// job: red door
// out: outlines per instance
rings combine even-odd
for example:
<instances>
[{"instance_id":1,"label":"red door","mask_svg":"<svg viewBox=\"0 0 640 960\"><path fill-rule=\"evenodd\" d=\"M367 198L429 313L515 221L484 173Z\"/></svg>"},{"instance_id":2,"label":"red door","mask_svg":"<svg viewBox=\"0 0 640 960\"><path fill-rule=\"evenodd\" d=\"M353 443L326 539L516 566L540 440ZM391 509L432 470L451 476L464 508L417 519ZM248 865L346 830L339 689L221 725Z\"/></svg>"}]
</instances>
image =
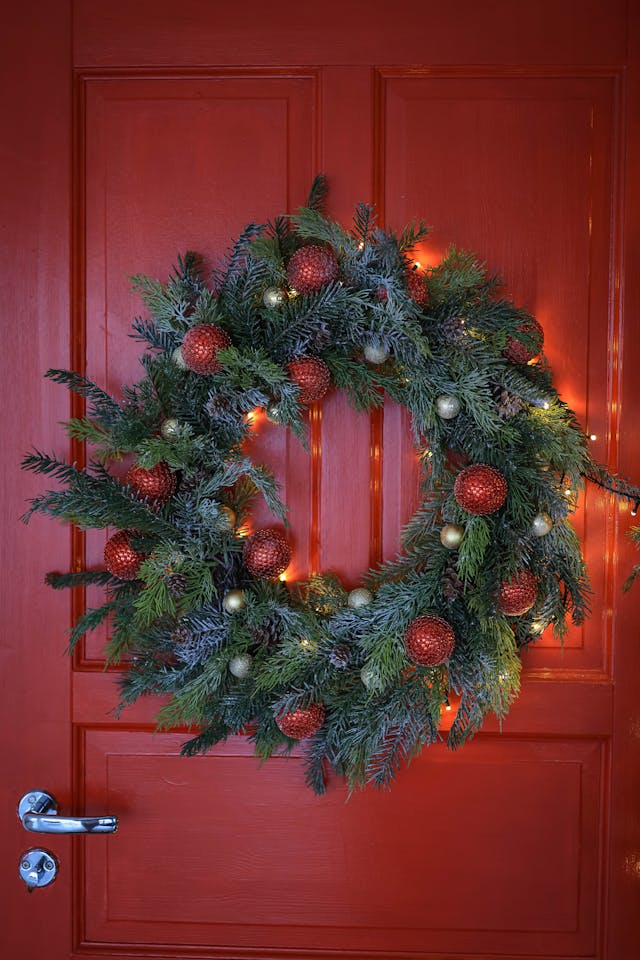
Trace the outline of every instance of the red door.
<instances>
[{"instance_id":1,"label":"red door","mask_svg":"<svg viewBox=\"0 0 640 960\"><path fill-rule=\"evenodd\" d=\"M72 665L63 655L67 625L91 596L69 599L43 587L45 571L100 563L100 537L82 539L38 518L27 531L16 521L38 481L17 473L17 462L29 444L62 450L68 397L40 378L47 367L80 366L114 392L137 371L128 322L139 309L126 277L136 271L163 277L180 250L220 255L245 222L300 205L317 169L330 175L330 214L346 220L356 200L373 198L389 225L422 215L436 227L424 261L436 262L450 241L474 249L505 276L511 292L541 318L560 390L596 437L596 455L624 472L640 474L640 440L634 418L640 345L633 328L640 313L638 214L640 21L636 4L605 0L402 6L328 0L324 5L110 0L108 4L39 1L5 11L4 149L4 383L5 517L3 687L3 941L6 957L279 958L591 958L635 960L640 950L640 823L638 819L637 592L624 598L619 585L634 558L624 540L629 514L592 491L578 519L596 591L592 620L560 649L545 637L526 654L523 693L501 732L492 724L459 754L432 747L401 774L391 794L366 791L346 802L343 784L334 781L323 799L306 790L297 759L272 760L261 770L242 738L189 761L178 756L182 733L154 734L151 700L115 718L113 672L102 670L103 635L91 636ZM316 441L310 458L283 432L261 424L257 444L282 481L295 535L297 577L331 568L354 585L370 562L392 555L415 494L415 461L404 413L389 405L382 416L358 417L334 394L311 424ZM33 788L50 789L64 812L119 815L121 830L113 837L37 837L22 832L14 813L18 797ZM57 883L28 897L17 872L21 852L40 843L61 862Z\"/></svg>"}]
</instances>

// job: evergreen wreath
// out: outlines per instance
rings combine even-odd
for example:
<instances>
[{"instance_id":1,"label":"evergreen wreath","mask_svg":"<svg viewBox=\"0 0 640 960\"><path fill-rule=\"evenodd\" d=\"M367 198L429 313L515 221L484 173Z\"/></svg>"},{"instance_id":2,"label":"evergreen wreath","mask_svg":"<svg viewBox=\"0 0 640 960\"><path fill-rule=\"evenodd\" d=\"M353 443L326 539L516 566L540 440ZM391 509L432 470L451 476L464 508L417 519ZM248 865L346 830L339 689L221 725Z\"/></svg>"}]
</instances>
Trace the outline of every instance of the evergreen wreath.
<instances>
[{"instance_id":1,"label":"evergreen wreath","mask_svg":"<svg viewBox=\"0 0 640 960\"><path fill-rule=\"evenodd\" d=\"M54 477L62 486L32 500L30 509L88 528L118 528L105 544L105 569L47 576L53 588L105 586L107 602L84 613L71 631L70 646L109 617L108 662L121 663L121 707L146 694L170 694L158 717L158 727L195 726L200 731L181 748L185 755L199 754L229 735L247 733L263 759L306 738L306 780L317 793L324 792L327 767L346 777L350 785L389 785L400 764L439 738L439 716L452 691L460 698L447 743L458 748L478 729L489 710L503 717L519 691L520 649L549 626L562 639L569 618L579 625L588 613L589 583L577 537L569 521L585 478L638 505L640 489L593 462L575 415L558 396L542 352L543 331L536 319L501 294L500 281L470 254L451 247L440 264L421 273L410 253L429 233L422 220L397 233L378 227L372 206L358 204L350 231L323 215L327 182L318 176L306 207L261 226L249 224L208 286L200 257L187 252L166 284L139 275L132 279L150 314L133 322L134 337L145 342L144 379L124 390L120 403L80 374L51 369L46 376L86 398L86 414L67 422L69 436L94 448L86 469L36 451L24 459L23 468ZM358 410L372 410L388 396L410 411L425 497L403 531L399 558L365 574L361 587L348 592L333 573L316 574L307 584L287 585L279 579L292 557L286 538L286 512L273 476L245 450L255 408L305 442L305 413L332 385L344 391ZM254 495L262 495L282 526L246 534ZM124 484L109 473L108 464L129 454L135 459Z\"/></svg>"}]
</instances>

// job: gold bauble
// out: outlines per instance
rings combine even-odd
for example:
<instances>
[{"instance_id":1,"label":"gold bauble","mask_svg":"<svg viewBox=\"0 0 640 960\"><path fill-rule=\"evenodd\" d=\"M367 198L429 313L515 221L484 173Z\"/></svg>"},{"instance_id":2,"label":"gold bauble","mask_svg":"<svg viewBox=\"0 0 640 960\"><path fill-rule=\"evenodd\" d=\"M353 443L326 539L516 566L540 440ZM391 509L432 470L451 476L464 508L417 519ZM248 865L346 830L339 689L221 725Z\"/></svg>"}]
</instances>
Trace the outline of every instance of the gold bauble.
<instances>
[{"instance_id":1,"label":"gold bauble","mask_svg":"<svg viewBox=\"0 0 640 960\"><path fill-rule=\"evenodd\" d=\"M179 421L175 418L168 418L163 421L160 428L160 432L163 438L167 440L175 439L179 429Z\"/></svg>"},{"instance_id":2,"label":"gold bauble","mask_svg":"<svg viewBox=\"0 0 640 960\"><path fill-rule=\"evenodd\" d=\"M221 505L219 509L219 517L220 521L224 527L230 530L233 529L236 522L236 514L231 508L225 505Z\"/></svg>"},{"instance_id":3,"label":"gold bauble","mask_svg":"<svg viewBox=\"0 0 640 960\"><path fill-rule=\"evenodd\" d=\"M463 526L456 524L449 523L442 527L440 534L440 540L443 546L452 550L458 549L464 535L465 530Z\"/></svg>"},{"instance_id":4,"label":"gold bauble","mask_svg":"<svg viewBox=\"0 0 640 960\"><path fill-rule=\"evenodd\" d=\"M548 534L553 529L553 523L552 519L548 513L541 511L533 519L531 527L531 533L536 537L542 537Z\"/></svg>"},{"instance_id":5,"label":"gold bauble","mask_svg":"<svg viewBox=\"0 0 640 960\"><path fill-rule=\"evenodd\" d=\"M233 589L225 594L222 603L224 610L229 613L234 613L243 609L246 604L244 593L241 589Z\"/></svg>"}]
</instances>

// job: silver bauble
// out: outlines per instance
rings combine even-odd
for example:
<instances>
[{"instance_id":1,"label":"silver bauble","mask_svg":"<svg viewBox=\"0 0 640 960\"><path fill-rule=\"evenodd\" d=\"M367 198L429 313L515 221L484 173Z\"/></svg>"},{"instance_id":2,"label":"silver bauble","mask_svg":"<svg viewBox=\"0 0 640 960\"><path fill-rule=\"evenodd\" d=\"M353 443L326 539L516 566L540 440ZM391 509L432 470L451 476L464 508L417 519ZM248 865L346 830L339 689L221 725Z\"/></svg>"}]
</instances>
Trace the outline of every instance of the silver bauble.
<instances>
[{"instance_id":1,"label":"silver bauble","mask_svg":"<svg viewBox=\"0 0 640 960\"><path fill-rule=\"evenodd\" d=\"M539 512L533 519L531 527L531 533L536 537L542 537L548 534L553 529L553 521L549 514L545 512Z\"/></svg>"},{"instance_id":2,"label":"silver bauble","mask_svg":"<svg viewBox=\"0 0 640 960\"><path fill-rule=\"evenodd\" d=\"M223 598L222 605L224 609L227 613L234 613L244 609L246 602L243 591L239 589L232 589L225 594Z\"/></svg>"},{"instance_id":3,"label":"silver bauble","mask_svg":"<svg viewBox=\"0 0 640 960\"><path fill-rule=\"evenodd\" d=\"M446 420L455 418L460 412L461 408L461 404L458 398L452 395L440 395L436 400L436 409L438 414L441 418Z\"/></svg>"},{"instance_id":4,"label":"silver bauble","mask_svg":"<svg viewBox=\"0 0 640 960\"><path fill-rule=\"evenodd\" d=\"M465 530L463 526L456 524L449 523L442 527L440 534L440 540L443 546L452 550L458 549L462 540Z\"/></svg>"},{"instance_id":5,"label":"silver bauble","mask_svg":"<svg viewBox=\"0 0 640 960\"><path fill-rule=\"evenodd\" d=\"M161 423L160 432L164 439L169 440L173 439L176 437L179 430L179 421L174 418L168 418Z\"/></svg>"},{"instance_id":6,"label":"silver bauble","mask_svg":"<svg viewBox=\"0 0 640 960\"><path fill-rule=\"evenodd\" d=\"M277 424L281 424L280 415L280 408L277 402L271 402L266 406L265 411L267 419L272 423Z\"/></svg>"},{"instance_id":7,"label":"silver bauble","mask_svg":"<svg viewBox=\"0 0 640 960\"><path fill-rule=\"evenodd\" d=\"M364 356L367 361L372 364L377 365L383 364L388 359L389 355L388 351L382 346L374 344L367 344L364 348Z\"/></svg>"},{"instance_id":8,"label":"silver bauble","mask_svg":"<svg viewBox=\"0 0 640 960\"><path fill-rule=\"evenodd\" d=\"M181 347L179 346L174 349L172 356L172 360L180 369L185 370L188 368L182 354Z\"/></svg>"},{"instance_id":9,"label":"silver bauble","mask_svg":"<svg viewBox=\"0 0 640 960\"><path fill-rule=\"evenodd\" d=\"M367 588L357 588L349 592L348 599L348 604L351 608L356 609L366 606L372 603L373 599L372 593Z\"/></svg>"},{"instance_id":10,"label":"silver bauble","mask_svg":"<svg viewBox=\"0 0 640 960\"><path fill-rule=\"evenodd\" d=\"M242 679L248 677L251 671L252 661L252 657L248 654L234 656L229 662L229 670L231 674L237 678Z\"/></svg>"},{"instance_id":11,"label":"silver bauble","mask_svg":"<svg viewBox=\"0 0 640 960\"><path fill-rule=\"evenodd\" d=\"M263 302L266 307L270 309L273 309L283 305L286 300L286 295L282 290L276 287L268 287L263 294Z\"/></svg>"},{"instance_id":12,"label":"silver bauble","mask_svg":"<svg viewBox=\"0 0 640 960\"><path fill-rule=\"evenodd\" d=\"M364 686L368 689L376 686L376 672L370 664L365 664L360 671L360 678Z\"/></svg>"}]
</instances>

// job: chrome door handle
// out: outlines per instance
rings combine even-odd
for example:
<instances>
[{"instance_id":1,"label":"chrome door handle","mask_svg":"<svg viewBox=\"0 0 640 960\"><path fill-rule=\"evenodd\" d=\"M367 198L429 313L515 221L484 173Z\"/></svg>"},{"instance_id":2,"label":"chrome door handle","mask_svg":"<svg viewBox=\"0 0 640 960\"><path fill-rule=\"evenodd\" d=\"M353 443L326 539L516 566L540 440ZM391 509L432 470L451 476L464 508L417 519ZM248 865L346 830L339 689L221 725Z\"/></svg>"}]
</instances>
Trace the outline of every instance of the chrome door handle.
<instances>
[{"instance_id":1,"label":"chrome door handle","mask_svg":"<svg viewBox=\"0 0 640 960\"><path fill-rule=\"evenodd\" d=\"M18 816L24 828L31 832L55 834L86 833L116 833L118 826L118 818L113 816L95 817L75 817L61 816L57 814L57 802L53 796L46 791L34 790L24 795L21 799L18 808Z\"/></svg>"}]
</instances>

